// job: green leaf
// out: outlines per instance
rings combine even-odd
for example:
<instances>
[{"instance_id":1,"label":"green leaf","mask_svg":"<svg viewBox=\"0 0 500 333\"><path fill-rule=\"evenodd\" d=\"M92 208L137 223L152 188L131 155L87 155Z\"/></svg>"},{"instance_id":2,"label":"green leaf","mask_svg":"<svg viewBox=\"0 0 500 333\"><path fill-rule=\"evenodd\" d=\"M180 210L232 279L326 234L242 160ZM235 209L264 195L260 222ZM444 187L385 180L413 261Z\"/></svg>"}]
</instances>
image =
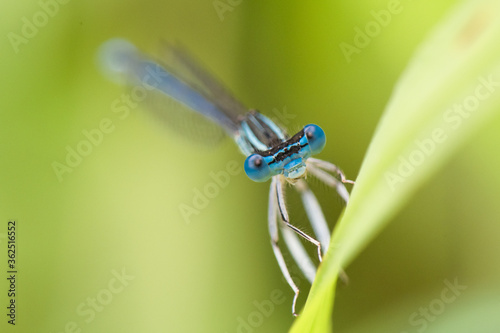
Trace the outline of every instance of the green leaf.
<instances>
[{"instance_id":1,"label":"green leaf","mask_svg":"<svg viewBox=\"0 0 500 333\"><path fill-rule=\"evenodd\" d=\"M471 0L463 2L443 20L416 53L396 86L368 150L352 193L351 200L336 228L328 251L319 270L303 312L292 327L291 332L332 332L331 315L335 293L335 287L340 267L346 267L383 229L397 212L409 201L416 190L430 180L458 149L488 122L500 109L500 21L495 17L500 11L500 2L492 0Z\"/></svg>"}]
</instances>

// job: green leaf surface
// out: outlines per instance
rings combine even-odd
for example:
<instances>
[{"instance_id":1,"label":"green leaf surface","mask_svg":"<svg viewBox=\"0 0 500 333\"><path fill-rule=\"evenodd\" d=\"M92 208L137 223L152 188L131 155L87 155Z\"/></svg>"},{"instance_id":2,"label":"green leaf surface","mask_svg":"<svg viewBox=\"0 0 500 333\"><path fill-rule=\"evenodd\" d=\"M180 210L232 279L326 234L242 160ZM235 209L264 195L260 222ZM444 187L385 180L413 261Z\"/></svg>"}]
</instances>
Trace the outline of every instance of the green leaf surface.
<instances>
[{"instance_id":1,"label":"green leaf surface","mask_svg":"<svg viewBox=\"0 0 500 333\"><path fill-rule=\"evenodd\" d=\"M418 50L397 84L368 150L352 193L351 200L334 232L330 248L319 270L303 312L293 326L290 332L332 332L331 317L339 268L348 266L390 221L393 216L411 199L415 191L431 179L472 135L481 129L500 109L500 22L496 17L500 10L500 2L491 0L470 0L461 3L445 17Z\"/></svg>"}]
</instances>

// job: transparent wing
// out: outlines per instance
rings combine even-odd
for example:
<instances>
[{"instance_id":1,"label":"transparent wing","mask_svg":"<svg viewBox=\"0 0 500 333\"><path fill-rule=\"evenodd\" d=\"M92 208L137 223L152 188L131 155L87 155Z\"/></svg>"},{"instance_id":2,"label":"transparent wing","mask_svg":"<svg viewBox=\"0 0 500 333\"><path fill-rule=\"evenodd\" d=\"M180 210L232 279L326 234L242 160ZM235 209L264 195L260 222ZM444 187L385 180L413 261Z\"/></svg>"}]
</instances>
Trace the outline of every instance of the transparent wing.
<instances>
[{"instance_id":1,"label":"transparent wing","mask_svg":"<svg viewBox=\"0 0 500 333\"><path fill-rule=\"evenodd\" d=\"M158 91L150 91L141 103L145 107L151 112L148 112L154 122L164 126L178 134L184 138L195 143L208 147L214 146L227 137L226 133L221 126L208 119L201 114L192 110L174 99Z\"/></svg>"},{"instance_id":2,"label":"transparent wing","mask_svg":"<svg viewBox=\"0 0 500 333\"><path fill-rule=\"evenodd\" d=\"M179 44L172 44L167 42L163 42L161 52L162 60L168 68L172 70L175 75L187 83L205 96L209 100L213 103L229 118L237 124L240 118L249 110L245 106L241 104L225 86L210 73L205 70L203 66L199 66L201 62L195 59Z\"/></svg>"},{"instance_id":3,"label":"transparent wing","mask_svg":"<svg viewBox=\"0 0 500 333\"><path fill-rule=\"evenodd\" d=\"M190 126L189 122L193 120L196 125L190 131L197 133L219 133L214 129L219 125L229 136L234 136L239 128L237 112L227 112L220 106L228 103L223 101L215 101L219 97L223 97L221 92L222 86L208 76L209 75L187 58L183 60L180 52L174 51L170 52L171 61L169 65L158 62L139 52L135 46L125 40L119 39L114 39L103 44L99 53L99 61L103 70L112 80L127 84L131 90L131 95L145 104L155 114L166 121L170 126L183 132ZM208 124L208 129L199 130L204 127L203 123ZM214 84L214 88L208 88L210 84Z\"/></svg>"}]
</instances>

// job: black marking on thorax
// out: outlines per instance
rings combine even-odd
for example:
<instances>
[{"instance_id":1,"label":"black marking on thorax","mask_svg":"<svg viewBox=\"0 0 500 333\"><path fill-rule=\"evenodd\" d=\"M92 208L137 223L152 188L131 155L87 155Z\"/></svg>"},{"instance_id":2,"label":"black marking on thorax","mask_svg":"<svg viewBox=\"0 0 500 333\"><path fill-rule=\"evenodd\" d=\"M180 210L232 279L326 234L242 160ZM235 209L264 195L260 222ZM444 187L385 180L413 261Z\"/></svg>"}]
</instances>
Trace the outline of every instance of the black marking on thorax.
<instances>
[{"instance_id":1,"label":"black marking on thorax","mask_svg":"<svg viewBox=\"0 0 500 333\"><path fill-rule=\"evenodd\" d=\"M304 135L304 130L299 131L299 132L289 139L280 143L279 144L264 152L257 152L262 156L274 156L274 159L269 164L277 163L282 161L288 157L294 154L299 152L302 148L308 145L308 143L301 145L300 140Z\"/></svg>"}]
</instances>

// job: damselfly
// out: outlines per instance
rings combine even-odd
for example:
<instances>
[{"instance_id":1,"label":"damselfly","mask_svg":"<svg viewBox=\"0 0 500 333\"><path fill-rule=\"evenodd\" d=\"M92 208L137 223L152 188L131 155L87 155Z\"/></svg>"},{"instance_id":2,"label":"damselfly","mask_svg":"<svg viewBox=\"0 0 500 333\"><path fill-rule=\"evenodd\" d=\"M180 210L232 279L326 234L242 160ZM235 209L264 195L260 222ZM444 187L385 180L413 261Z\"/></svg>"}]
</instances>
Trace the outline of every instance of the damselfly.
<instances>
[{"instance_id":1,"label":"damselfly","mask_svg":"<svg viewBox=\"0 0 500 333\"><path fill-rule=\"evenodd\" d=\"M170 46L169 52L184 69L182 73L166 66L142 53L132 44L122 39L113 39L102 45L100 52L100 61L106 73L127 83L132 86L141 86L148 90L165 95L186 107L198 113L219 126L232 138L245 156L244 169L250 179L257 182L271 181L268 212L268 226L271 238L271 245L283 275L294 292L292 307L292 314L297 315L295 309L299 291L290 274L278 242L280 232L292 256L307 279L312 283L316 273L316 268L300 241L299 236L317 246L317 254L320 261L330 242L330 232L323 213L317 199L304 180L307 174L314 176L329 186L334 188L347 204L349 195L343 183L354 183L345 177L341 170L333 164L311 157L323 151L326 141L325 133L319 126L312 124L307 125L291 137L279 126L256 110L248 110L235 99L214 79L179 49ZM292 224L286 207L284 193L286 183L293 185L300 195L306 212L317 239L307 234Z\"/></svg>"}]
</instances>

